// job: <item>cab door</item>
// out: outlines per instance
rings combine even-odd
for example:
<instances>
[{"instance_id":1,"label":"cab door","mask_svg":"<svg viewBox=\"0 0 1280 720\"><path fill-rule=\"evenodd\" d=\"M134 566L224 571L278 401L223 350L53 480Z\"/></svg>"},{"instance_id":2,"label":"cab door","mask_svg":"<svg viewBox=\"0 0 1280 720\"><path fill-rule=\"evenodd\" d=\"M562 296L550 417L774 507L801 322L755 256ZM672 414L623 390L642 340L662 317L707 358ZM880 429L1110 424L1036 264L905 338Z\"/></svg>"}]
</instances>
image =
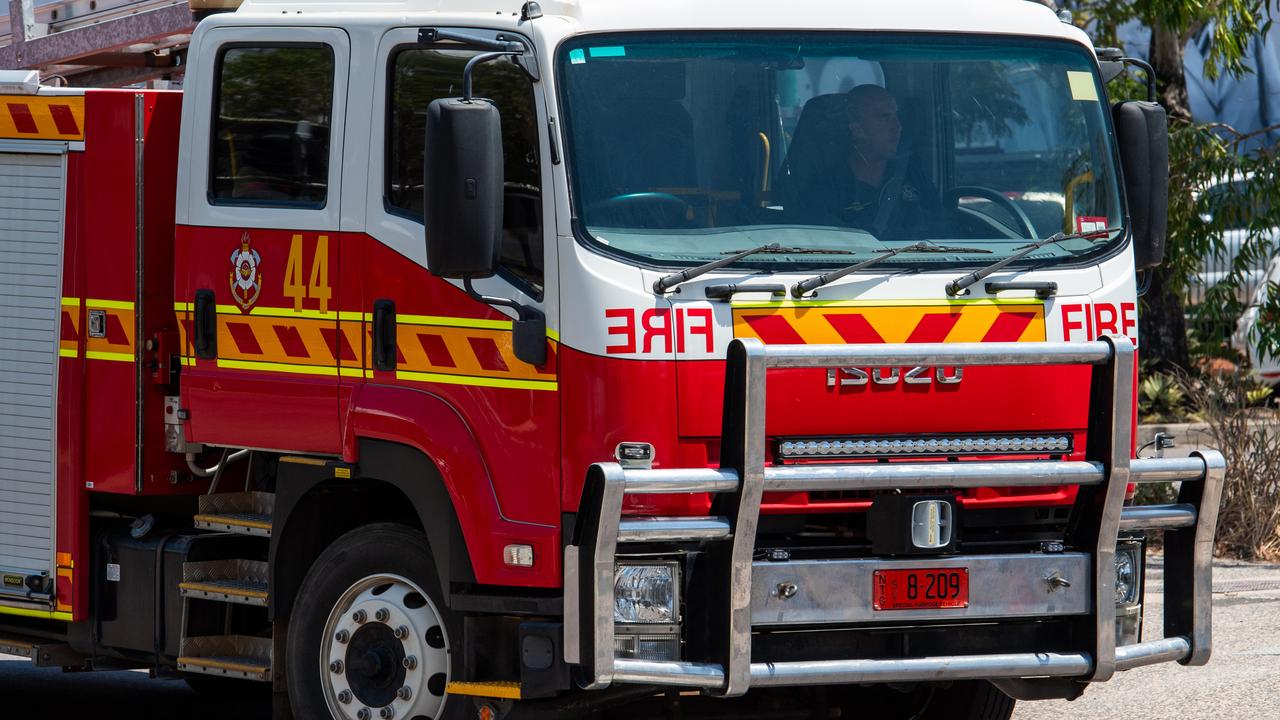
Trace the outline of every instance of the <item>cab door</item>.
<instances>
[{"instance_id":1,"label":"cab door","mask_svg":"<svg viewBox=\"0 0 1280 720\"><path fill-rule=\"evenodd\" d=\"M333 453L339 452L337 282L341 276L339 238L343 131L350 50L346 32L330 28L217 28L203 35L191 53L211 60L189 76L184 122L185 156L179 194L178 258L186 267L185 283L179 281L178 310L185 318L187 356L182 375L183 400L193 441L219 445Z\"/></svg>"}]
</instances>

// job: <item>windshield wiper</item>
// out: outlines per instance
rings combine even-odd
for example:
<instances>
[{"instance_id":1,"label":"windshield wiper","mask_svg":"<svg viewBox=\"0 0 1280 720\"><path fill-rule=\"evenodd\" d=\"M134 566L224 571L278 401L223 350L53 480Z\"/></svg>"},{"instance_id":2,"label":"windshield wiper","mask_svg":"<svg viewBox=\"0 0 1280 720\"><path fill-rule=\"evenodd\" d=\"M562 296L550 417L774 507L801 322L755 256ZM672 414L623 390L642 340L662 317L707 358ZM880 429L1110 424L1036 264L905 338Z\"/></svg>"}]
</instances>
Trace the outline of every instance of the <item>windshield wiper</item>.
<instances>
[{"instance_id":1,"label":"windshield wiper","mask_svg":"<svg viewBox=\"0 0 1280 720\"><path fill-rule=\"evenodd\" d=\"M923 241L910 245L892 249L874 251L882 254L864 261L847 266L840 269L795 283L790 290L794 298L801 298L805 294L854 272L870 267L899 254L908 253L936 253L943 252L988 253L992 251L977 248L942 246L933 245Z\"/></svg>"},{"instance_id":2,"label":"windshield wiper","mask_svg":"<svg viewBox=\"0 0 1280 720\"><path fill-rule=\"evenodd\" d=\"M950 296L956 296L960 294L967 288L1011 263L1016 261L1036 250L1052 243L1074 239L1102 237L1121 230L1123 228L1105 228L1096 230L1067 234L1059 232L1023 247L1009 256L978 270L956 279L946 285L946 293Z\"/></svg>"},{"instance_id":3,"label":"windshield wiper","mask_svg":"<svg viewBox=\"0 0 1280 720\"><path fill-rule=\"evenodd\" d=\"M739 251L729 251L729 256L708 263L667 275L655 281L653 285L653 290L660 295L675 286L711 271L724 267L748 256L760 253L783 254L808 253L843 254L852 254L852 251L836 249L827 250L811 248L795 248L782 246L778 243L773 243Z\"/></svg>"}]
</instances>

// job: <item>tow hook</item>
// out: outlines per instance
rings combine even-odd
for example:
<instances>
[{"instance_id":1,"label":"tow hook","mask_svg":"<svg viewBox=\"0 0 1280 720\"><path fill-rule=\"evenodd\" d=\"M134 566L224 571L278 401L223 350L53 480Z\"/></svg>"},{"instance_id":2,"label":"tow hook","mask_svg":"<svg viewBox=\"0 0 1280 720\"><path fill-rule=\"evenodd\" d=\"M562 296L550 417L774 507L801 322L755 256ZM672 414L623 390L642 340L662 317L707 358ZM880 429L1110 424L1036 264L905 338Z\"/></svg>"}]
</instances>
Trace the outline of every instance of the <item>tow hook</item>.
<instances>
[{"instance_id":1,"label":"tow hook","mask_svg":"<svg viewBox=\"0 0 1280 720\"><path fill-rule=\"evenodd\" d=\"M1045 581L1049 587L1049 592L1051 593L1061 589L1069 588L1071 585L1070 581L1063 577L1058 571L1055 571L1044 578Z\"/></svg>"},{"instance_id":2,"label":"tow hook","mask_svg":"<svg viewBox=\"0 0 1280 720\"><path fill-rule=\"evenodd\" d=\"M776 593L779 598L784 599L789 599L795 596L798 591L798 586L792 582L781 582L776 587Z\"/></svg>"}]
</instances>

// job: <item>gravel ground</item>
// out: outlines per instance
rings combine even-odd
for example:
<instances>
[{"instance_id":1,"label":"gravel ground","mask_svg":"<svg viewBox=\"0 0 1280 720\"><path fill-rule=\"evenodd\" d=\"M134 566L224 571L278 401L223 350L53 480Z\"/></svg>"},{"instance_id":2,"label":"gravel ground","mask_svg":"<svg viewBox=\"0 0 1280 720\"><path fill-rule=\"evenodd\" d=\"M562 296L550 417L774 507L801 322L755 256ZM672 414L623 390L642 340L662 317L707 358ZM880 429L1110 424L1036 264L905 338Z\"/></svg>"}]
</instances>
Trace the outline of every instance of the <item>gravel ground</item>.
<instances>
[{"instance_id":1,"label":"gravel ground","mask_svg":"<svg viewBox=\"0 0 1280 720\"><path fill-rule=\"evenodd\" d=\"M1220 561L1215 564L1214 658L1203 668L1186 668L1176 664L1151 666L1118 674L1111 682L1092 687L1078 701L1048 701L1019 703L1014 720L1058 720L1062 718L1088 718L1092 720L1167 720L1171 718L1244 720L1280 718L1280 565ZM145 672L64 673L56 669L35 669L25 659L0 655L0 697L4 708L25 708L24 713L42 709L40 717L58 717L211 720L232 717L245 720L267 719L269 715L261 705L198 696L177 678L150 679ZM1162 597L1159 593L1163 568L1157 557L1147 566L1147 637L1161 636Z\"/></svg>"},{"instance_id":2,"label":"gravel ground","mask_svg":"<svg viewBox=\"0 0 1280 720\"><path fill-rule=\"evenodd\" d=\"M1192 669L1174 663L1149 666L1117 674L1109 683L1092 686L1076 701L1047 701L1019 703L1014 715L1014 720L1043 720L1069 718L1132 720L1183 718L1198 720L1225 718L1236 720L1280 717L1280 564L1267 564L1218 561L1214 571L1214 654L1208 665ZM1148 567L1144 638L1162 638L1162 597L1160 593L1163 568L1157 557Z\"/></svg>"}]
</instances>

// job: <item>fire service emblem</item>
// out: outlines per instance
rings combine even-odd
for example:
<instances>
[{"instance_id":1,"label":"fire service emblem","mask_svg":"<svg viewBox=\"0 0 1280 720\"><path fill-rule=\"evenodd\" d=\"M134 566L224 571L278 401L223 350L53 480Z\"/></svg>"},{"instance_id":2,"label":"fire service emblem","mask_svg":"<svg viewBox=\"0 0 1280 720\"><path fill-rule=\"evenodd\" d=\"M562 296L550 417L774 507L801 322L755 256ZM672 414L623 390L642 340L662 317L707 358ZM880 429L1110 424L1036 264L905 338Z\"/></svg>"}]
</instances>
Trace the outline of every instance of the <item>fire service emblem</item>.
<instances>
[{"instance_id":1,"label":"fire service emblem","mask_svg":"<svg viewBox=\"0 0 1280 720\"><path fill-rule=\"evenodd\" d=\"M251 247L249 234L245 232L242 237L240 245L231 255L232 270L229 274L229 281L232 297L238 306L245 310L249 310L259 297L261 290L261 275L258 269L260 262L260 254Z\"/></svg>"}]
</instances>

